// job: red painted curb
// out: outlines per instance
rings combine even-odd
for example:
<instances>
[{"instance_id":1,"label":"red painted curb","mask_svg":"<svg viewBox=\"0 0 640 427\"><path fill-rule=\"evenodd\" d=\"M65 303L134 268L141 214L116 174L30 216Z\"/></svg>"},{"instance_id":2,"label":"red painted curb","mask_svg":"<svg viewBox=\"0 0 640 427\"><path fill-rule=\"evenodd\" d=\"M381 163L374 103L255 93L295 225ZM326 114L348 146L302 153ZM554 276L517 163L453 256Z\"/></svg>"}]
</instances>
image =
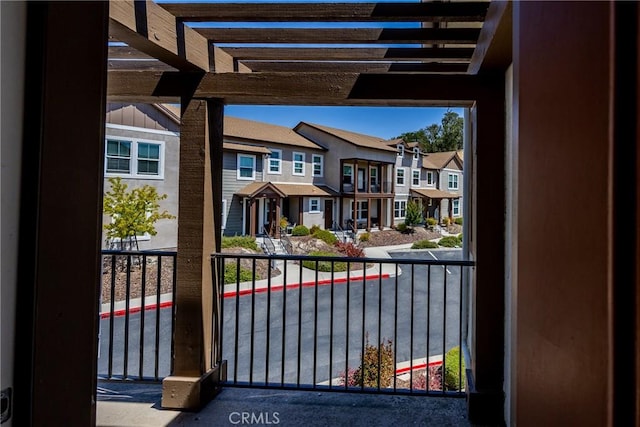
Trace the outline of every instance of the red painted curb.
<instances>
[{"instance_id":1,"label":"red painted curb","mask_svg":"<svg viewBox=\"0 0 640 427\"><path fill-rule=\"evenodd\" d=\"M237 293L241 296L252 294L253 292L258 293L262 293L267 292L268 288L264 288L240 290L239 292L235 291L224 292L223 298L228 298L235 297ZM381 278L389 278L389 274L378 275L358 276L348 278L351 281L373 280ZM347 283L347 278L338 278L336 279L326 279L318 281L317 284L320 286L328 285L332 283ZM310 287L315 285L316 281L306 282L286 285L286 289L294 289L300 287ZM284 285L275 285L270 288L273 291L281 291L284 289Z\"/></svg>"},{"instance_id":2,"label":"red painted curb","mask_svg":"<svg viewBox=\"0 0 640 427\"><path fill-rule=\"evenodd\" d=\"M385 274L379 275L357 276L349 278L350 281L373 280L381 278L389 278L389 274ZM329 279L321 280L316 283L320 286L328 285L332 283L347 283L347 278L338 278L333 280ZM244 296L254 293L263 293L267 292L268 288L251 289L243 290L239 292L239 296ZM306 282L286 285L286 289L294 289L300 287L310 287L315 285L315 281ZM123 316L127 313L126 309L121 309L113 311L113 316L117 317ZM235 297L238 292L236 291L230 291L223 294L223 298L228 298ZM282 291L284 289L284 285L275 285L270 288L272 292ZM129 314L136 313L142 311L142 307L134 307L129 309ZM172 306L172 301L168 301L160 304L160 308L167 308ZM100 319L105 319L111 317L111 312L104 312L100 314ZM144 311L156 309L157 304L151 304L144 307Z\"/></svg>"},{"instance_id":3,"label":"red painted curb","mask_svg":"<svg viewBox=\"0 0 640 427\"><path fill-rule=\"evenodd\" d=\"M396 375L397 375L409 372L413 370L422 369L433 366L437 366L442 365L442 361L435 361L433 362L429 362L427 365L426 363L410 366L403 368L398 369L395 371Z\"/></svg>"}]
</instances>

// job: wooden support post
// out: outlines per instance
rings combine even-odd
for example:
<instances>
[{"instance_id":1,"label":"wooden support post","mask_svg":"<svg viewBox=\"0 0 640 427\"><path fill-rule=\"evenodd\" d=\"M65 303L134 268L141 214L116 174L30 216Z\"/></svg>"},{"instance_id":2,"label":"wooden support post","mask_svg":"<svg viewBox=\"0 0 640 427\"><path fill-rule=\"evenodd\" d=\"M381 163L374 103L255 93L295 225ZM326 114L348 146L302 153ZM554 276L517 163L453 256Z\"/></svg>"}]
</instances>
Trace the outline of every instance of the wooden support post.
<instances>
[{"instance_id":1,"label":"wooden support post","mask_svg":"<svg viewBox=\"0 0 640 427\"><path fill-rule=\"evenodd\" d=\"M299 209L298 216L298 225L303 225L303 205L304 199L301 195L298 199L299 201L298 205Z\"/></svg>"},{"instance_id":2,"label":"wooden support post","mask_svg":"<svg viewBox=\"0 0 640 427\"><path fill-rule=\"evenodd\" d=\"M215 384L220 378L220 366L212 367L213 281L210 256L215 251L220 234L214 226L214 206L221 205L220 200L214 203L212 187L211 154L212 145L210 141L209 119L214 117L216 122L211 124L214 129L211 134L220 140L215 142L216 154L220 155L222 142L222 104L204 101L191 101L183 106L180 153L177 276L176 296L175 343L174 373L163 381L162 406L166 408L195 409L201 407L215 396ZM208 107L215 109L209 115ZM220 197L220 191L215 196Z\"/></svg>"},{"instance_id":3,"label":"wooden support post","mask_svg":"<svg viewBox=\"0 0 640 427\"><path fill-rule=\"evenodd\" d=\"M252 198L251 198L249 202L250 223L250 227L249 234L253 237L257 236L256 235L256 220L257 222L256 213L256 199Z\"/></svg>"},{"instance_id":4,"label":"wooden support post","mask_svg":"<svg viewBox=\"0 0 640 427\"><path fill-rule=\"evenodd\" d=\"M371 230L371 200L369 197L367 200L367 225L366 229L369 233Z\"/></svg>"},{"instance_id":5,"label":"wooden support post","mask_svg":"<svg viewBox=\"0 0 640 427\"><path fill-rule=\"evenodd\" d=\"M275 226L275 238L280 240L281 236L280 224L281 210L280 206L281 200L279 197L275 199L276 203L275 214L275 218L273 219Z\"/></svg>"},{"instance_id":6,"label":"wooden support post","mask_svg":"<svg viewBox=\"0 0 640 427\"><path fill-rule=\"evenodd\" d=\"M381 231L384 229L384 225L386 220L385 210L386 211L388 204L388 199L380 199L379 208L379 228Z\"/></svg>"}]
</instances>

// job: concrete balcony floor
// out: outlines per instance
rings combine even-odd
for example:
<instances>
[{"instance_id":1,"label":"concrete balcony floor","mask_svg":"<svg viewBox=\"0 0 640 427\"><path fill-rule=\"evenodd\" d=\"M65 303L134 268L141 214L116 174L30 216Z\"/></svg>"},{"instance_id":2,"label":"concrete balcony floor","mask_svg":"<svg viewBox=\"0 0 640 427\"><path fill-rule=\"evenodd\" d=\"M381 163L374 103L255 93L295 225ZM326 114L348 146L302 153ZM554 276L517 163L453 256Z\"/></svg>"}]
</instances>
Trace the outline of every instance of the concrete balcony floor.
<instances>
[{"instance_id":1,"label":"concrete balcony floor","mask_svg":"<svg viewBox=\"0 0 640 427\"><path fill-rule=\"evenodd\" d=\"M327 392L294 391L228 388L223 390L215 399L199 412L183 412L160 409L161 384L98 382L97 427L160 426L212 426L255 425L304 426L409 426L413 425L432 426L470 426L466 413L466 401L462 398L446 398L417 396L381 395Z\"/></svg>"}]
</instances>

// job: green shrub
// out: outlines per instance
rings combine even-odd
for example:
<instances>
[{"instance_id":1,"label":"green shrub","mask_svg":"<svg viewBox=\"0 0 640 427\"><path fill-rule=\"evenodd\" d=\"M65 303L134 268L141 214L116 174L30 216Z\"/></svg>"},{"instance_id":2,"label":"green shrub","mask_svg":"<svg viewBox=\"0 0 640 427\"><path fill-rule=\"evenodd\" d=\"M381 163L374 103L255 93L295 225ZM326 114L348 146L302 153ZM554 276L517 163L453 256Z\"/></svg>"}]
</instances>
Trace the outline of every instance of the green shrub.
<instances>
[{"instance_id":1,"label":"green shrub","mask_svg":"<svg viewBox=\"0 0 640 427\"><path fill-rule=\"evenodd\" d=\"M258 247L254 237L248 236L240 236L228 237L224 236L226 237L222 237L221 246L222 248L226 248L239 247L250 249L258 252Z\"/></svg>"},{"instance_id":2,"label":"green shrub","mask_svg":"<svg viewBox=\"0 0 640 427\"><path fill-rule=\"evenodd\" d=\"M285 229L289 224L288 218L283 216L282 216L279 221L279 224L282 229Z\"/></svg>"},{"instance_id":3,"label":"green shrub","mask_svg":"<svg viewBox=\"0 0 640 427\"><path fill-rule=\"evenodd\" d=\"M241 267L240 268L240 276L238 280L237 273L237 268L236 264L230 263L225 264L224 277L224 284L232 284L250 281L253 280L253 275L251 270Z\"/></svg>"},{"instance_id":4,"label":"green shrub","mask_svg":"<svg viewBox=\"0 0 640 427\"><path fill-rule=\"evenodd\" d=\"M293 236L306 236L310 234L309 230L306 226L302 225L298 225L293 228L292 233Z\"/></svg>"},{"instance_id":5,"label":"green shrub","mask_svg":"<svg viewBox=\"0 0 640 427\"><path fill-rule=\"evenodd\" d=\"M456 238L459 242L460 246L462 246L463 236L463 234L461 233L457 235Z\"/></svg>"},{"instance_id":6,"label":"green shrub","mask_svg":"<svg viewBox=\"0 0 640 427\"><path fill-rule=\"evenodd\" d=\"M442 238L441 238L438 243L440 246L447 247L457 247L461 246L461 241L458 240L456 236L446 236Z\"/></svg>"},{"instance_id":7,"label":"green shrub","mask_svg":"<svg viewBox=\"0 0 640 427\"><path fill-rule=\"evenodd\" d=\"M329 245L334 245L337 241L338 240L336 236L331 232L330 231L317 228L316 232L312 232L312 235L317 238L323 241ZM313 226L312 229L313 231Z\"/></svg>"},{"instance_id":8,"label":"green shrub","mask_svg":"<svg viewBox=\"0 0 640 427\"><path fill-rule=\"evenodd\" d=\"M465 389L466 383L466 377L464 359L462 356L459 345L448 351L445 355L445 371L444 380L445 390L460 390L460 385Z\"/></svg>"},{"instance_id":9,"label":"green shrub","mask_svg":"<svg viewBox=\"0 0 640 427\"><path fill-rule=\"evenodd\" d=\"M379 347L369 344L368 333L366 337L366 342L362 365L353 372L353 378L355 385L373 388L377 388L379 379L379 387L384 388L391 386L395 370L393 355L393 347L391 341L381 342Z\"/></svg>"},{"instance_id":10,"label":"green shrub","mask_svg":"<svg viewBox=\"0 0 640 427\"><path fill-rule=\"evenodd\" d=\"M414 226L423 222L422 210L420 205L413 200L409 200L406 205L405 221L406 225L410 227Z\"/></svg>"},{"instance_id":11,"label":"green shrub","mask_svg":"<svg viewBox=\"0 0 640 427\"><path fill-rule=\"evenodd\" d=\"M460 225L464 224L463 223L463 219L462 217L458 217L454 219L454 223Z\"/></svg>"},{"instance_id":12,"label":"green shrub","mask_svg":"<svg viewBox=\"0 0 640 427\"><path fill-rule=\"evenodd\" d=\"M429 240L422 240L415 242L411 247L411 249L426 249L437 248L438 244Z\"/></svg>"},{"instance_id":13,"label":"green shrub","mask_svg":"<svg viewBox=\"0 0 640 427\"><path fill-rule=\"evenodd\" d=\"M317 271L326 272L330 272L332 263L330 260L317 261L310 259L302 261L303 267L314 270L316 270L317 265ZM330 252L318 251L314 251L309 253L309 257L341 257L337 254ZM333 271L336 272L347 271L347 262L334 261L333 264Z\"/></svg>"},{"instance_id":14,"label":"green shrub","mask_svg":"<svg viewBox=\"0 0 640 427\"><path fill-rule=\"evenodd\" d=\"M451 219L448 217L443 217L442 220L442 224L446 226L450 225L451 223Z\"/></svg>"},{"instance_id":15,"label":"green shrub","mask_svg":"<svg viewBox=\"0 0 640 427\"><path fill-rule=\"evenodd\" d=\"M315 235L320 229L320 227L318 225L314 224L309 230L309 231L311 235Z\"/></svg>"},{"instance_id":16,"label":"green shrub","mask_svg":"<svg viewBox=\"0 0 640 427\"><path fill-rule=\"evenodd\" d=\"M399 223L396 227L396 230L404 234L410 234L414 232L415 230L407 225L405 222L401 222L403 223Z\"/></svg>"},{"instance_id":17,"label":"green shrub","mask_svg":"<svg viewBox=\"0 0 640 427\"><path fill-rule=\"evenodd\" d=\"M369 232L365 232L359 235L358 234L358 239L362 242L366 242L370 240L370 234Z\"/></svg>"},{"instance_id":18,"label":"green shrub","mask_svg":"<svg viewBox=\"0 0 640 427\"><path fill-rule=\"evenodd\" d=\"M430 217L426 219L426 224L433 227L433 226L437 225L437 220L435 218L431 217Z\"/></svg>"}]
</instances>

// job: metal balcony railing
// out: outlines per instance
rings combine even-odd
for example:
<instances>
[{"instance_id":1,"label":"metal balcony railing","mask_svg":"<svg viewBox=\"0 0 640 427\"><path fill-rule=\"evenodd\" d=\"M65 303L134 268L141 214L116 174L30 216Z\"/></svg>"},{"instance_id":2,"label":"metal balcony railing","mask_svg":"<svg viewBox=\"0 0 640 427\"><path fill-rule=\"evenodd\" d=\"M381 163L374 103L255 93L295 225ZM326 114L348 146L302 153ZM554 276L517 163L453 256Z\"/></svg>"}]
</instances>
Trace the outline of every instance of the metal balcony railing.
<instances>
[{"instance_id":1,"label":"metal balcony railing","mask_svg":"<svg viewBox=\"0 0 640 427\"><path fill-rule=\"evenodd\" d=\"M473 262L456 259L435 260L398 258L382 259L293 256L277 256L216 254L212 256L213 271L218 271L213 331L221 338L212 358L212 364L227 363L227 377L222 386L334 391L462 396L465 387L463 358L451 352L463 347L466 315L465 277ZM275 259L278 271L263 267Z\"/></svg>"}]
</instances>

